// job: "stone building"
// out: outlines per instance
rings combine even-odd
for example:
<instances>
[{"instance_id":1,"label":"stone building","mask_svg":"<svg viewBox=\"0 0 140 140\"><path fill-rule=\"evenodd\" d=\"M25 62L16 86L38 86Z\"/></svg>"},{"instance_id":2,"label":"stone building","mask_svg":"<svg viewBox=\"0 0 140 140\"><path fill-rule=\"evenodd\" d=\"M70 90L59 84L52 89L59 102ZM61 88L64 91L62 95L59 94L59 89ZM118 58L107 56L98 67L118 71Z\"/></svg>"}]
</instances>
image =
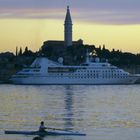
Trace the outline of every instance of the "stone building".
<instances>
[{"instance_id":1,"label":"stone building","mask_svg":"<svg viewBox=\"0 0 140 140\"><path fill-rule=\"evenodd\" d=\"M64 47L75 46L79 46L83 45L83 41L84 40L80 39L77 41L73 41L72 38L72 29L73 23L72 25L72 20L70 12L69 6L67 6L67 10L65 19L64 24L64 41L58 40L49 40L44 42L42 48L45 49L47 47L55 47L53 48L58 47Z\"/></svg>"}]
</instances>

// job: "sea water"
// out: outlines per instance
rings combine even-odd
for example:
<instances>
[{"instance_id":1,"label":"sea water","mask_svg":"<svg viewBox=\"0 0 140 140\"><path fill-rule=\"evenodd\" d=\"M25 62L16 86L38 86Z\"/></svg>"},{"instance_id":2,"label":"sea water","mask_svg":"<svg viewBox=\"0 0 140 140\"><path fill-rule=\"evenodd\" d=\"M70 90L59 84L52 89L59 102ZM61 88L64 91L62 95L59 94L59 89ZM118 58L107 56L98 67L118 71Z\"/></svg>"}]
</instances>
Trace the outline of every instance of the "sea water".
<instances>
[{"instance_id":1,"label":"sea water","mask_svg":"<svg viewBox=\"0 0 140 140\"><path fill-rule=\"evenodd\" d=\"M27 131L38 130L39 124L40 126L40 121L44 121L46 126L55 128L66 129L70 129L74 131L78 131L82 133L86 133L86 136L48 136L43 139L46 140L109 140L140 140L140 85L119 85L97 86L77 86L79 85L71 86L48 86L50 85L42 86L4 85L0 85L0 140L31 140L36 136L16 135L8 135L4 134L4 130L23 130Z\"/></svg>"}]
</instances>

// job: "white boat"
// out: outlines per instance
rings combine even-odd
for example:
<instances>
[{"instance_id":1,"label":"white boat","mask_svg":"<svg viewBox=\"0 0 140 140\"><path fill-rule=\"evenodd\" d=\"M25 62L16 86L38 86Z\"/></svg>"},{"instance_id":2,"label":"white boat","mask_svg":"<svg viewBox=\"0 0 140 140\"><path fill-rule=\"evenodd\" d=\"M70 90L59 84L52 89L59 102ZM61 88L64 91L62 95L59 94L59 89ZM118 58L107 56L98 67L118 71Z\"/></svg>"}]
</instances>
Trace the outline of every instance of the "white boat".
<instances>
[{"instance_id":1,"label":"white boat","mask_svg":"<svg viewBox=\"0 0 140 140\"><path fill-rule=\"evenodd\" d=\"M55 62L44 57L39 57L35 59L35 60L31 65L31 66L20 71L11 77L12 82L15 84L39 85L55 85L53 84L60 85L104 85L109 84L107 85L116 84L134 84L140 77L139 75L133 75L127 72L122 69L117 68L119 67L114 66L107 62L100 62L98 57L93 62L89 60L88 56L86 62L81 65L77 66L70 66L64 65L61 63Z\"/></svg>"}]
</instances>

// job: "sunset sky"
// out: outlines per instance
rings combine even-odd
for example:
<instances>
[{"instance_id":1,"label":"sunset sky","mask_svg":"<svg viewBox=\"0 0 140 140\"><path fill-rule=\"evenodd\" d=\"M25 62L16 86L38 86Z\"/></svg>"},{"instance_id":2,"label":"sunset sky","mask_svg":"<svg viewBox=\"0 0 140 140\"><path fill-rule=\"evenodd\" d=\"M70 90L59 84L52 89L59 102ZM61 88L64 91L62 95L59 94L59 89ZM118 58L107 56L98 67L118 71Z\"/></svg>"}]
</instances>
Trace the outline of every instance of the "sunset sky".
<instances>
[{"instance_id":1,"label":"sunset sky","mask_svg":"<svg viewBox=\"0 0 140 140\"><path fill-rule=\"evenodd\" d=\"M15 52L16 46L24 48L27 46L30 50L36 51L40 48L44 41L49 40L63 40L64 36L64 27L63 27L67 4L70 8L73 22L73 40L83 39L85 44L95 44L97 48L100 44L101 45L105 44L107 49L112 50L113 48L121 50L124 52L140 53L140 0L0 0L0 52L10 51Z\"/></svg>"}]
</instances>

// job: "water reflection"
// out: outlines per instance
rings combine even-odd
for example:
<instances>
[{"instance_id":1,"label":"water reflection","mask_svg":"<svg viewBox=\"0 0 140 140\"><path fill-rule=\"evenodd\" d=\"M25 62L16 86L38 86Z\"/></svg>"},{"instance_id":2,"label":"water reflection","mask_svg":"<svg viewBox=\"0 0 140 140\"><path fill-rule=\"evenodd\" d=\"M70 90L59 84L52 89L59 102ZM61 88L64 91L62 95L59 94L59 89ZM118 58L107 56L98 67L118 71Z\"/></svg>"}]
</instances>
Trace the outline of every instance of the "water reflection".
<instances>
[{"instance_id":1,"label":"water reflection","mask_svg":"<svg viewBox=\"0 0 140 140\"><path fill-rule=\"evenodd\" d=\"M36 136L13 135L5 135L3 130L23 130L32 131L36 130L38 125L40 121L44 120L48 127L61 128L71 128L78 131L86 133L88 135L85 137L78 137L58 136L60 137L51 136L45 137L44 140L83 140L94 140L92 139L101 140L116 140L116 136L120 140L139 140L140 136L140 121L140 111L139 113L140 105L140 85L120 86L68 86L22 86L0 85L0 140L32 140Z\"/></svg>"},{"instance_id":2,"label":"water reflection","mask_svg":"<svg viewBox=\"0 0 140 140\"><path fill-rule=\"evenodd\" d=\"M74 95L72 86L66 86L65 95L65 99L64 97L65 104L66 116L63 118L65 122L65 128L73 128L74 124L73 123L73 114L74 116L73 111L73 106L74 102L73 101L73 97Z\"/></svg>"},{"instance_id":3,"label":"water reflection","mask_svg":"<svg viewBox=\"0 0 140 140\"><path fill-rule=\"evenodd\" d=\"M43 137L42 137L36 136L38 137L35 137L31 140L44 140Z\"/></svg>"}]
</instances>

